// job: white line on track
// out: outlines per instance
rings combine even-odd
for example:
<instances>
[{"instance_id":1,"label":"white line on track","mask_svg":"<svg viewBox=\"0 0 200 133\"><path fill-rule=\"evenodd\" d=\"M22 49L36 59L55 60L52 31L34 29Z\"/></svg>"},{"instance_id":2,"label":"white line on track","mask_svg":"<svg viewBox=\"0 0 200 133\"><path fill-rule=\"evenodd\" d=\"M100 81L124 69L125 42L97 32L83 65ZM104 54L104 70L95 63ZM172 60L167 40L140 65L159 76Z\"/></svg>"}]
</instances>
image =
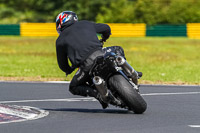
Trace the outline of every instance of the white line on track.
<instances>
[{"instance_id":1,"label":"white line on track","mask_svg":"<svg viewBox=\"0 0 200 133\"><path fill-rule=\"evenodd\" d=\"M147 96L155 96L168 95L182 95L195 94L200 94L200 92L176 92L174 93L154 93L142 94L140 95Z\"/></svg>"},{"instance_id":2,"label":"white line on track","mask_svg":"<svg viewBox=\"0 0 200 133\"><path fill-rule=\"evenodd\" d=\"M83 98L75 98L59 99L48 99L32 100L26 100L10 101L0 101L0 103L20 103L35 102L79 102L84 101L82 102L87 101L98 101L94 98L90 97L86 98L85 97ZM187 95L200 94L200 92L177 92L175 93L155 93L141 94L143 96L159 96L174 95Z\"/></svg>"},{"instance_id":3,"label":"white line on track","mask_svg":"<svg viewBox=\"0 0 200 133\"><path fill-rule=\"evenodd\" d=\"M59 84L62 83L60 84L65 83L69 84L71 81L12 81L0 80L0 84L1 82L8 83L52 83ZM200 85L186 85L188 84L184 85L168 84L170 85L164 84L140 84L143 86L179 86L194 87L200 87Z\"/></svg>"},{"instance_id":4,"label":"white line on track","mask_svg":"<svg viewBox=\"0 0 200 133\"><path fill-rule=\"evenodd\" d=\"M196 128L200 128L200 125L188 125L189 127Z\"/></svg>"},{"instance_id":5,"label":"white line on track","mask_svg":"<svg viewBox=\"0 0 200 133\"><path fill-rule=\"evenodd\" d=\"M96 99L92 98L69 98L65 99L48 99L34 100L26 100L12 101L0 101L0 103L20 103L35 102L73 102L88 101L96 101Z\"/></svg>"},{"instance_id":6,"label":"white line on track","mask_svg":"<svg viewBox=\"0 0 200 133\"><path fill-rule=\"evenodd\" d=\"M60 84L65 83L69 84L71 82L69 81L6 81L0 80L0 83L51 83Z\"/></svg>"}]
</instances>

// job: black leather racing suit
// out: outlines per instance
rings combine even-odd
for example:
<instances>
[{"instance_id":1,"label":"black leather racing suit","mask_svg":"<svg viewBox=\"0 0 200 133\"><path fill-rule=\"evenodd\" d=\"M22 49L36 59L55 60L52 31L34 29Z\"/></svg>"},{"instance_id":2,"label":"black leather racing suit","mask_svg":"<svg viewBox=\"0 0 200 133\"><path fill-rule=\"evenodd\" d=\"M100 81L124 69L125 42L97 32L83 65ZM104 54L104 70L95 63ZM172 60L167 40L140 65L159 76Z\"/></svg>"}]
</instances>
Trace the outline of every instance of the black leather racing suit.
<instances>
[{"instance_id":1,"label":"black leather racing suit","mask_svg":"<svg viewBox=\"0 0 200 133\"><path fill-rule=\"evenodd\" d=\"M71 81L69 89L72 94L76 95L87 96L91 96L96 97L97 93L94 89L87 85L86 83L89 77L88 73L96 57L99 56L103 55L102 47L103 47L99 40L97 36L97 33L101 34L104 39L104 40L108 39L111 33L110 27L107 24L95 23L89 21L83 20L85 21L79 21L69 25L67 23L63 25L62 26L62 31L56 42L56 47L58 66L59 64L60 69L66 73L66 75L71 73L74 69L79 67L79 69ZM68 62L69 61L70 61L72 65L70 66Z\"/></svg>"}]
</instances>

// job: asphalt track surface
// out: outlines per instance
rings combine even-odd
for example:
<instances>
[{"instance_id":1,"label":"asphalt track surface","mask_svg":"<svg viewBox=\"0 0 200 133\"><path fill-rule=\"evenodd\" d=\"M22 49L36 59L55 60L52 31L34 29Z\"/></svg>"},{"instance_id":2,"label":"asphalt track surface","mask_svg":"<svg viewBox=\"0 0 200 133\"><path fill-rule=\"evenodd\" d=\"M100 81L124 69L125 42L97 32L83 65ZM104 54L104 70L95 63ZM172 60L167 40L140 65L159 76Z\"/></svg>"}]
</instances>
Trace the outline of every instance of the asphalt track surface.
<instances>
[{"instance_id":1,"label":"asphalt track surface","mask_svg":"<svg viewBox=\"0 0 200 133\"><path fill-rule=\"evenodd\" d=\"M98 102L93 99L84 97L74 96L68 92L68 83L34 83L12 82L0 82L0 103L5 103L11 105L30 106L43 109L49 112L48 116L35 120L12 123L0 124L0 133L200 133L200 86L163 86L157 85L153 86L149 85L141 85L141 92L148 105L148 108L144 114L140 115L112 106L107 109L103 110Z\"/></svg>"}]
</instances>

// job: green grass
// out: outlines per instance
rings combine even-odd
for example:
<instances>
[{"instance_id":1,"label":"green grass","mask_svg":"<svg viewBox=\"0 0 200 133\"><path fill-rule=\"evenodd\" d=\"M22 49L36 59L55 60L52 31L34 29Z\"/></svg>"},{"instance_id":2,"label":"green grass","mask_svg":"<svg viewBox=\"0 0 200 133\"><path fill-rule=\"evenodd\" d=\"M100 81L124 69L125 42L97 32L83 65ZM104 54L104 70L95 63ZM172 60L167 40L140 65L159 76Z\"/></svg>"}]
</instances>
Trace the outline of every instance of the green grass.
<instances>
[{"instance_id":1,"label":"green grass","mask_svg":"<svg viewBox=\"0 0 200 133\"><path fill-rule=\"evenodd\" d=\"M196 84L200 85L200 40L196 40L185 38L172 38L166 37L168 38L110 38L104 45L105 47L115 45L123 47L128 61L135 69L144 73L144 75L140 81L140 82L145 83L161 83ZM74 73L70 75L67 79L64 74L58 67L56 58L55 45L56 37L12 37L0 36L0 76L2 80L11 79L8 77L12 77L12 79L29 80L69 80L73 77Z\"/></svg>"}]
</instances>

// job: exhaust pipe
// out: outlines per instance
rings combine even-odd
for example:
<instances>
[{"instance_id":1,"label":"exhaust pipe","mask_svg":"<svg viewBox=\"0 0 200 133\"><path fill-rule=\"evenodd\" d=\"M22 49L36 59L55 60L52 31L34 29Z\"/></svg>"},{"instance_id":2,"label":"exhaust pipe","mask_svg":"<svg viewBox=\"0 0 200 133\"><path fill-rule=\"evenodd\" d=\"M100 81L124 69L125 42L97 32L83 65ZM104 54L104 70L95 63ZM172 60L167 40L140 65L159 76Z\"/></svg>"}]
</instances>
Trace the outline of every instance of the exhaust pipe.
<instances>
[{"instance_id":1,"label":"exhaust pipe","mask_svg":"<svg viewBox=\"0 0 200 133\"><path fill-rule=\"evenodd\" d=\"M132 68L132 66L128 64L128 63L122 56L118 56L116 59L116 61L118 65L118 66L122 67L122 68L128 76L132 77L131 78L134 82L134 84L135 82L137 86L137 83L138 75L137 71L134 70L134 68Z\"/></svg>"},{"instance_id":2,"label":"exhaust pipe","mask_svg":"<svg viewBox=\"0 0 200 133\"><path fill-rule=\"evenodd\" d=\"M109 92L109 91L106 85L105 86L105 81L100 77L99 76L95 76L93 79L93 83L94 83L97 89L101 96L102 100L106 103L110 103L114 105L118 105L118 106L122 104L119 100L118 100L110 93Z\"/></svg>"},{"instance_id":3,"label":"exhaust pipe","mask_svg":"<svg viewBox=\"0 0 200 133\"><path fill-rule=\"evenodd\" d=\"M99 92L101 96L106 97L108 96L108 90L103 79L101 77L97 76L96 75L93 79L93 84L94 82L95 86Z\"/></svg>"}]
</instances>

